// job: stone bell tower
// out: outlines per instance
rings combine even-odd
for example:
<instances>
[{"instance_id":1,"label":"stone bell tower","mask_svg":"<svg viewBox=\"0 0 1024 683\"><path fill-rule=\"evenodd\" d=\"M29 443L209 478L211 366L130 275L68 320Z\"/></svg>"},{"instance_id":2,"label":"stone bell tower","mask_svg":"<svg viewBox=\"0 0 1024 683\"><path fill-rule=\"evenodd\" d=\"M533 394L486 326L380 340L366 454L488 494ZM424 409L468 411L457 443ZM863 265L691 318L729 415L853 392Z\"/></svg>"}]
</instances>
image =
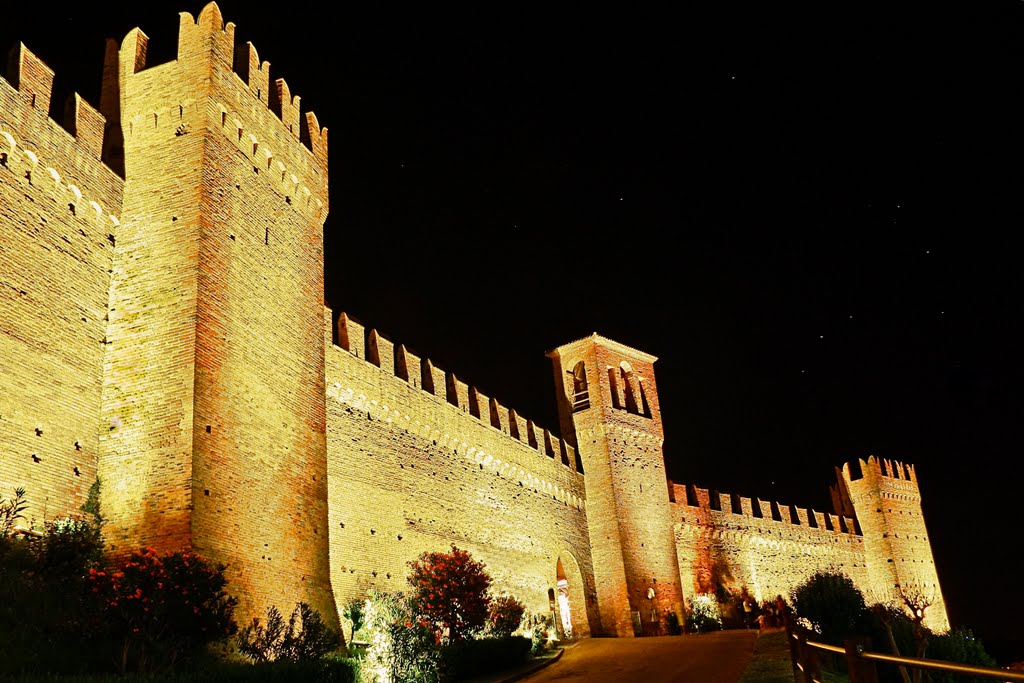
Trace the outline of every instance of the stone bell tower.
<instances>
[{"instance_id":1,"label":"stone bell tower","mask_svg":"<svg viewBox=\"0 0 1024 683\"><path fill-rule=\"evenodd\" d=\"M589 528L602 630L606 636L627 636L657 634L667 614L674 611L682 624L683 605L663 451L663 430L653 367L656 357L595 334L548 352L553 364L561 430L566 440L574 440L585 474Z\"/></svg>"}]
</instances>

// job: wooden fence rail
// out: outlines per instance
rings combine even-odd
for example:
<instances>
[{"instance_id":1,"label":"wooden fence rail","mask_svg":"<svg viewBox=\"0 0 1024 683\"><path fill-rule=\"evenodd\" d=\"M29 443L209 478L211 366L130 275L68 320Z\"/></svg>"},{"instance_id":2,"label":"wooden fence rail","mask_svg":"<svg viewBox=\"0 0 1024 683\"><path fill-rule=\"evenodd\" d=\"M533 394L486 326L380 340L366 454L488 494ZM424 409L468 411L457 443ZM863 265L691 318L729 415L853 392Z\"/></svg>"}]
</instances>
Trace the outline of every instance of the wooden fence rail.
<instances>
[{"instance_id":1,"label":"wooden fence rail","mask_svg":"<svg viewBox=\"0 0 1024 683\"><path fill-rule=\"evenodd\" d=\"M793 621L792 615L786 612L784 618L794 674L795 683L822 683L822 662L821 653L831 653L845 658L850 683L879 683L877 663L902 667L906 670L933 670L964 676L1009 682L1024 682L1024 674L1003 669L960 664L938 660L903 657L869 651L870 641L866 638L850 638L840 647L808 639L808 635L815 635Z\"/></svg>"}]
</instances>

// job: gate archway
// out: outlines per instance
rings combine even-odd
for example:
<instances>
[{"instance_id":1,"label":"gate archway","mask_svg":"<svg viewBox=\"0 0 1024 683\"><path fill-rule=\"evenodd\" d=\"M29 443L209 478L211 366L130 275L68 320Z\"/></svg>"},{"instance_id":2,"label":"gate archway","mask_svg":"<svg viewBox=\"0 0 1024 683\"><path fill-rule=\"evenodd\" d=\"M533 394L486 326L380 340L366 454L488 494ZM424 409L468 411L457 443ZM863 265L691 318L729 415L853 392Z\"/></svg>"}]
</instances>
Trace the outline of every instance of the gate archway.
<instances>
[{"instance_id":1,"label":"gate archway","mask_svg":"<svg viewBox=\"0 0 1024 683\"><path fill-rule=\"evenodd\" d=\"M549 594L554 596L553 614L560 637L570 639L589 637L591 633L587 614L586 585L578 563L570 553L562 551L557 558L555 570L555 586Z\"/></svg>"}]
</instances>

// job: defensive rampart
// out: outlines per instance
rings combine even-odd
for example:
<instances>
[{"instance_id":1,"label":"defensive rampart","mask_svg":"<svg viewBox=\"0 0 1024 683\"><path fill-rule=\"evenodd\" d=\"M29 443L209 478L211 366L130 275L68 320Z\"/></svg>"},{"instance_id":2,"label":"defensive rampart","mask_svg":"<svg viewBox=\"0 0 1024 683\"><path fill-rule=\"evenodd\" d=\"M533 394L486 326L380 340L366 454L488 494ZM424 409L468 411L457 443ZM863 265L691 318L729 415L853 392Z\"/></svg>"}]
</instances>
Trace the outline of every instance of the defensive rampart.
<instances>
[{"instance_id":1,"label":"defensive rampart","mask_svg":"<svg viewBox=\"0 0 1024 683\"><path fill-rule=\"evenodd\" d=\"M949 624L943 595L937 574L921 505L921 498L915 468L909 464L872 456L836 469L837 480L831 491L834 507L846 514L855 513L864 539L865 556L870 579L876 598L901 603L908 597L916 604L929 603L925 613L925 625L937 631L948 630Z\"/></svg>"},{"instance_id":2,"label":"defensive rampart","mask_svg":"<svg viewBox=\"0 0 1024 683\"><path fill-rule=\"evenodd\" d=\"M676 528L676 543L683 588L686 594L726 591L738 596L744 586L757 601L774 599L778 595L788 597L796 586L816 571L838 570L848 575L862 590L870 589L864 553L864 539L857 533L853 519L758 499L720 493L674 482L671 487Z\"/></svg>"},{"instance_id":3,"label":"defensive rampart","mask_svg":"<svg viewBox=\"0 0 1024 683\"><path fill-rule=\"evenodd\" d=\"M559 560L566 574L574 632L588 634L587 611L597 620L583 478L576 468L575 452L566 443L405 348L339 314L331 344L331 310L326 309L327 436L332 582L339 604L369 588L406 590L407 563L424 551L445 551L452 543L466 549L487 565L496 592L507 591L525 602L531 612L549 613L549 590L557 590Z\"/></svg>"},{"instance_id":4,"label":"defensive rampart","mask_svg":"<svg viewBox=\"0 0 1024 683\"><path fill-rule=\"evenodd\" d=\"M7 77L0 86L0 496L24 485L36 524L77 510L97 476L103 481L106 538L116 553L147 544L165 550L187 546L226 564L242 622L273 603L285 612L298 600L309 602L336 624L337 606L371 588L403 590L411 559L457 544L486 564L497 592L512 593L537 614L568 608L574 634L651 632L692 593L747 588L758 600L786 594L816 570L837 569L849 574L871 600L895 599L903 589L920 589L933 600L926 624L941 631L948 626L912 466L873 458L838 469L831 514L669 483L666 496L662 426L652 356L596 335L560 347L552 356L563 439L382 334L323 306L323 225L328 209L327 134L248 44L236 46L235 29L211 2L196 16L180 13L177 59L158 65L147 64L148 38L138 28L108 46L99 112L74 94L66 103L63 124L50 118L53 72L22 45L13 49ZM630 623L641 605L652 606L649 620Z\"/></svg>"},{"instance_id":5,"label":"defensive rampart","mask_svg":"<svg viewBox=\"0 0 1024 683\"><path fill-rule=\"evenodd\" d=\"M98 469L104 490L105 536L116 552L142 544L166 551L188 546L212 560L229 564L226 575L240 600L238 617L244 622L273 604L286 613L301 600L332 618L336 612L329 588L323 358L323 224L327 207L327 137L310 113L300 119L298 102L281 78L269 84L269 65L260 64L252 45L235 47L235 25L225 21L212 2L197 15L180 12L176 60L150 65L148 37L133 28L121 43L113 64L127 178L110 300L109 343L103 375L103 418L111 427L103 431Z\"/></svg>"},{"instance_id":6,"label":"defensive rampart","mask_svg":"<svg viewBox=\"0 0 1024 683\"><path fill-rule=\"evenodd\" d=\"M30 515L39 523L77 510L96 477L103 357L106 346L108 291L124 181L101 160L105 118L76 94L67 99L63 124L48 117L54 73L21 44L11 51L7 80L0 78L0 364L0 446L0 495L8 496L15 486L26 488Z\"/></svg>"}]
</instances>

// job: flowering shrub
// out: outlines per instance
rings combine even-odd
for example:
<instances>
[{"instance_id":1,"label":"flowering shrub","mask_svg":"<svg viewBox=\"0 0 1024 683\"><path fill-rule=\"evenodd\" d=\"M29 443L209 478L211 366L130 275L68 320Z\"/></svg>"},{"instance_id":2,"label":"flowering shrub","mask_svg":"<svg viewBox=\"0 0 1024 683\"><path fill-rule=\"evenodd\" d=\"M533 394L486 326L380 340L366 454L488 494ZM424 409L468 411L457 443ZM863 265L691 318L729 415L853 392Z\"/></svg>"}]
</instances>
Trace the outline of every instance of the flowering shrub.
<instances>
[{"instance_id":1,"label":"flowering shrub","mask_svg":"<svg viewBox=\"0 0 1024 683\"><path fill-rule=\"evenodd\" d=\"M489 635L499 638L506 638L512 635L520 626L526 609L525 605L512 596L500 596L491 600L489 610L487 628Z\"/></svg>"},{"instance_id":2,"label":"flowering shrub","mask_svg":"<svg viewBox=\"0 0 1024 683\"><path fill-rule=\"evenodd\" d=\"M87 502L76 515L45 521L42 525L17 523L25 519L25 489L17 488L13 498L0 500L0 676L10 673L44 671L56 673L71 673L92 668L102 661L104 641L96 637L103 634L102 611L88 589L88 571L102 563L101 518L99 514L99 480L90 488ZM13 534L16 525L31 527L32 531L26 534Z\"/></svg>"},{"instance_id":3,"label":"flowering shrub","mask_svg":"<svg viewBox=\"0 0 1024 683\"><path fill-rule=\"evenodd\" d=\"M449 553L424 553L415 561L411 563L411 573L407 580L411 587L410 604L415 613L425 616L435 630L439 642L457 642L471 637L482 630L487 622L490 599L488 595L491 579L485 570L485 565L473 559L467 551L459 549L453 544Z\"/></svg>"},{"instance_id":4,"label":"flowering shrub","mask_svg":"<svg viewBox=\"0 0 1024 683\"><path fill-rule=\"evenodd\" d=\"M688 631L700 633L722 629L721 618L715 593L695 594L689 601L689 613L686 618L686 627Z\"/></svg>"},{"instance_id":5,"label":"flowering shrub","mask_svg":"<svg viewBox=\"0 0 1024 683\"><path fill-rule=\"evenodd\" d=\"M361 670L367 683L386 683L410 681L434 682L439 678L438 668L440 656L439 635L427 618L416 614L408 597L401 593L388 593L371 591L363 609L364 631L367 636L368 646Z\"/></svg>"},{"instance_id":6,"label":"flowering shrub","mask_svg":"<svg viewBox=\"0 0 1024 683\"><path fill-rule=\"evenodd\" d=\"M238 630L232 615L238 601L225 592L224 566L212 564L193 552L179 551L161 556L150 547L132 554L127 561L109 570L91 569L89 575L93 594L101 598L105 605L104 620L112 638L120 643L119 668L122 673L131 668L145 671L171 667L201 650L204 645L224 639Z\"/></svg>"},{"instance_id":7,"label":"flowering shrub","mask_svg":"<svg viewBox=\"0 0 1024 683\"><path fill-rule=\"evenodd\" d=\"M531 654L536 655L540 655L549 649L556 636L556 632L552 616L538 613L526 616L525 623L525 628L531 639Z\"/></svg>"}]
</instances>

